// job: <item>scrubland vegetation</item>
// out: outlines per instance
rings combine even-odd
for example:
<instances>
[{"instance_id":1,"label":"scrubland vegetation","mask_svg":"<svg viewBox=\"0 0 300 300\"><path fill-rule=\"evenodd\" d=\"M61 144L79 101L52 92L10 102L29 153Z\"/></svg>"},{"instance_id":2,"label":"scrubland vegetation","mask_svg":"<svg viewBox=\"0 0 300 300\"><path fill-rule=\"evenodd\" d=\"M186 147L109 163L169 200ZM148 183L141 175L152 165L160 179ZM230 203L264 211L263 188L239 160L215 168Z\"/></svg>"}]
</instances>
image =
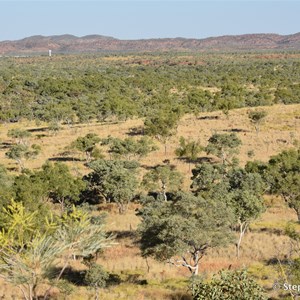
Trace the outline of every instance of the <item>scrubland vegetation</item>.
<instances>
[{"instance_id":1,"label":"scrubland vegetation","mask_svg":"<svg viewBox=\"0 0 300 300\"><path fill-rule=\"evenodd\" d=\"M175 54L95 55L71 55L52 57L1 58L0 91L0 206L0 278L0 296L4 299L224 299L296 299L298 291L284 289L284 284L300 285L299 267L300 215L300 53L272 53Z\"/></svg>"}]
</instances>

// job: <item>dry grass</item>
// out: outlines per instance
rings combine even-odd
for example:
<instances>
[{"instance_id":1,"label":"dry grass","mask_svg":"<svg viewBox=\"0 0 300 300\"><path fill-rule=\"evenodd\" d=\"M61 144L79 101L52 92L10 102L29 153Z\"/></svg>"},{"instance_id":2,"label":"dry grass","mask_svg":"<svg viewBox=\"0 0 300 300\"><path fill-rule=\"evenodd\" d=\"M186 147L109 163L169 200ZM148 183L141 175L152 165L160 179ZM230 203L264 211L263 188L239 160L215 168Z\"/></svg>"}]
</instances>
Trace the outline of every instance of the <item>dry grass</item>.
<instances>
[{"instance_id":1,"label":"dry grass","mask_svg":"<svg viewBox=\"0 0 300 300\"><path fill-rule=\"evenodd\" d=\"M180 122L176 136L172 137L168 144L166 156L164 152L164 146L157 143L161 148L141 161L142 165L151 166L162 163L166 158L185 175L185 187L189 187L191 174L188 164L177 159L174 154L180 136L198 140L205 146L210 136L215 132L237 132L243 143L239 156L242 166L249 160L247 152L252 149L255 154L254 159L265 161L271 156L287 148L292 147L295 140L300 140L300 105L291 105L287 106L278 105L270 107L262 107L268 114L257 135L247 116L248 108L230 111L228 119L221 111L201 114L197 118L192 115L186 115ZM125 282L117 286L113 286L101 291L101 299L185 299L187 280L189 274L186 270L148 259L148 263L141 257L134 233L140 221L135 214L136 205L132 204L126 215L118 215L115 207L106 206L105 210L109 213L107 221L107 229L111 231L125 234L118 239L118 245L105 251L99 262L110 272L124 276L128 273L135 272L139 275L139 279L148 280L148 285L143 286L135 283ZM240 260L235 259L235 247L232 245L222 249L211 249L203 259L200 268L203 273L211 274L223 268L228 268L231 264L233 268L247 266L263 285L270 288L277 275L275 267L266 263L277 257L283 257L288 254L290 247L289 239L283 233L285 226L289 220L297 221L293 211L287 208L281 199L267 197L266 202L269 207L262 217L252 224L242 243ZM96 123L81 125L76 125L72 128L65 126L55 135L44 129L48 124L43 124L37 128L34 123L26 122L19 124L0 125L0 141L6 143L13 142L7 136L7 131L12 128L35 129L40 128L40 131L34 131L29 143L36 143L42 145L42 152L37 159L25 162L25 166L31 169L39 168L48 159L56 158L76 138L91 132L95 133L104 138L110 135L122 138L126 137L131 128L142 126L143 122L140 118L116 124L102 124ZM2 281L0 287L0 299L21 299L18 291ZM76 292L65 299L92 299L93 294L83 287L76 287ZM66 161L75 175L82 175L88 172L82 161ZM1 147L0 152L0 162L11 169L16 168L16 164L5 157L6 148ZM83 267L78 263L73 267L78 269ZM56 299L64 299L60 295ZM41 133L46 136L40 138Z\"/></svg>"}]
</instances>

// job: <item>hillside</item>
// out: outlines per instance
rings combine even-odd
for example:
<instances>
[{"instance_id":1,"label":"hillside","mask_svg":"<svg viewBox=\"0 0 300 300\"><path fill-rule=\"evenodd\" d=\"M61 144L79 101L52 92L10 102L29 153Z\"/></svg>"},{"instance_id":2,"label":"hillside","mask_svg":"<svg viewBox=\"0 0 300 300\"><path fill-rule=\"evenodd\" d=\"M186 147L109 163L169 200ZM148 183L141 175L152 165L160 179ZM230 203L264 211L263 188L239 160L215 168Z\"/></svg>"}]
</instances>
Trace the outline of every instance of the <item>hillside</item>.
<instances>
[{"instance_id":1,"label":"hillside","mask_svg":"<svg viewBox=\"0 0 300 300\"><path fill-rule=\"evenodd\" d=\"M54 36L34 36L15 41L4 41L0 42L0 55L8 55L44 53L50 49L55 53L106 52L125 52L148 51L241 51L264 50L300 50L300 33L289 35L267 34L251 34L213 37L202 39L172 38L151 39L129 40L122 40L111 37L96 35L89 35L81 37L66 34Z\"/></svg>"},{"instance_id":2,"label":"hillside","mask_svg":"<svg viewBox=\"0 0 300 300\"><path fill-rule=\"evenodd\" d=\"M253 126L247 119L247 108L230 111L229 119L220 111L199 114L197 118L192 115L185 115L180 122L177 134L171 139L165 155L163 145L156 140L159 150L145 158L141 162L145 170L167 159L184 175L186 188L190 183L191 172L187 163L178 159L174 153L181 135L195 139L199 139L204 146L212 132L236 132L243 142L239 157L242 164L251 159L246 155L251 149L254 154L253 160L257 159L267 161L269 157L285 149L291 148L296 141L300 139L299 104L294 105L277 105L263 108L269 113L257 136ZM99 259L99 263L115 276L122 276L122 283L113 285L101 290L101 299L190 299L187 289L189 274L186 270L155 261L151 258L147 261L141 257L136 241L135 231L140 220L136 215L137 204L132 203L126 215L118 215L117 208L110 204L102 206L98 205L99 210L106 210L109 214L107 224L107 228L117 234L117 245L104 251ZM234 245L208 252L201 262L201 272L209 274L230 266L234 268L247 267L263 287L269 291L268 295L275 297L279 291L273 291L269 288L278 277L277 267L267 263L276 257L285 257L290 249L289 239L284 235L284 228L289 221L296 221L295 213L284 204L279 198L273 197L266 198L267 211L251 225L251 230L246 234L242 248L242 258L236 261ZM44 123L38 127L31 122L24 122L20 124L9 124L1 127L0 138L3 142L3 146L0 150L0 161L10 170L16 170L16 163L5 157L6 146L14 141L7 136L7 132L14 128L21 128L32 132L31 142L38 143L42 146L42 152L37 159L26 161L26 167L32 170L39 168L46 160L53 161L64 161L70 168L75 175L88 173L82 156L71 159L59 156L70 143L78 137L91 132L97 133L100 137L105 137L109 134L121 138L126 138L131 128L142 125L142 120L138 119L114 124L103 124L94 122L90 124L78 124L71 128L65 124L57 134L50 133ZM92 292L80 283L73 284L77 292L64 299L86 299L92 296ZM79 261L73 261L70 270L66 277L70 282L73 275L79 281L79 272L84 270ZM7 296L18 291L0 280L0 294ZM143 279L148 284L142 285L138 282ZM208 157L201 152L200 160ZM9 288L9 293L5 293L5 287Z\"/></svg>"}]
</instances>

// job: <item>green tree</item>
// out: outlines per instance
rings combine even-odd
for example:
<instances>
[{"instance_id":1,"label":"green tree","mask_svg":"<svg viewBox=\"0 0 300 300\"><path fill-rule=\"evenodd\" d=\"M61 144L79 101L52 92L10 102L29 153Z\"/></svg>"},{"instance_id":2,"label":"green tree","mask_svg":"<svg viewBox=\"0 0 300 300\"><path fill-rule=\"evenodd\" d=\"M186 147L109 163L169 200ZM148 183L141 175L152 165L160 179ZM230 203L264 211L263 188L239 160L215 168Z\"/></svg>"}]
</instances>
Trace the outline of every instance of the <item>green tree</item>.
<instances>
[{"instance_id":1,"label":"green tree","mask_svg":"<svg viewBox=\"0 0 300 300\"><path fill-rule=\"evenodd\" d=\"M193 300L221 300L225 299L232 300L266 300L263 290L248 274L246 270L236 270L234 271L224 270L214 275L210 282L205 283L202 280L198 281L194 281L191 286L193 296Z\"/></svg>"},{"instance_id":2,"label":"green tree","mask_svg":"<svg viewBox=\"0 0 300 300\"><path fill-rule=\"evenodd\" d=\"M157 191L162 194L164 200L167 201L167 192L172 192L180 190L183 181L183 177L180 173L170 166L166 165L159 165L154 168L144 175L142 182L142 185L151 191Z\"/></svg>"},{"instance_id":3,"label":"green tree","mask_svg":"<svg viewBox=\"0 0 300 300\"><path fill-rule=\"evenodd\" d=\"M1 185L0 194L0 210L2 209L1 207L6 204L9 199L13 198L14 195L12 187L13 183L13 177L9 175L5 167L5 166L0 164L0 187Z\"/></svg>"},{"instance_id":4,"label":"green tree","mask_svg":"<svg viewBox=\"0 0 300 300\"><path fill-rule=\"evenodd\" d=\"M46 284L48 287L43 295L43 299L48 299L50 291L54 286L58 286L64 272L74 255L88 256L105 247L112 245L111 237L107 237L104 230L103 225L95 224L91 221L90 215L73 207L72 211L63 215L60 219L52 220L47 218L43 221L47 224L47 231L36 228L33 230L31 225L35 218L34 213L29 213L23 214L25 208L21 208L22 204L18 204L18 209L10 213L6 228L2 230L0 237L1 241L0 262L0 276L6 281L11 283L19 288L22 292L24 299L29 300L41 299L37 292L39 287ZM58 260L61 262L58 272L52 272ZM24 219L16 231L15 220ZM10 242L10 235L13 230L16 237ZM32 234L24 239L24 233L27 230ZM25 241L26 247L21 247ZM51 274L52 280L48 279Z\"/></svg>"},{"instance_id":5,"label":"green tree","mask_svg":"<svg viewBox=\"0 0 300 300\"><path fill-rule=\"evenodd\" d=\"M203 149L203 147L201 146L199 141L189 141L184 138L185 137L180 137L179 143L180 143L179 147L175 150L175 153L178 157L187 159L189 163L189 171L191 163L196 161L199 154Z\"/></svg>"},{"instance_id":6,"label":"green tree","mask_svg":"<svg viewBox=\"0 0 300 300\"><path fill-rule=\"evenodd\" d=\"M238 149L241 144L241 141L235 133L230 133L232 134L214 134L209 138L208 143L206 150L207 154L212 154L216 156L221 159L223 164L227 163L231 164L233 155L238 153Z\"/></svg>"},{"instance_id":7,"label":"green tree","mask_svg":"<svg viewBox=\"0 0 300 300\"><path fill-rule=\"evenodd\" d=\"M34 158L40 153L41 149L42 148L38 145L34 144L30 147L26 145L22 144L14 144L5 154L6 156L11 159L16 161L18 164L21 171L24 169L24 164L23 159L27 159Z\"/></svg>"},{"instance_id":8,"label":"green tree","mask_svg":"<svg viewBox=\"0 0 300 300\"><path fill-rule=\"evenodd\" d=\"M84 178L88 183L90 190L95 191L99 194L101 198L108 202L115 202L117 205L121 214L125 213L128 205L130 201L132 201L136 193L138 187L137 172L138 163L134 161L126 162L128 161L101 160L97 160L89 163L89 167L94 171L88 175Z\"/></svg>"},{"instance_id":9,"label":"green tree","mask_svg":"<svg viewBox=\"0 0 300 300\"><path fill-rule=\"evenodd\" d=\"M262 196L265 190L265 183L259 174L255 173L249 173L241 168L232 168L228 170L226 168L223 164L213 164L203 163L192 170L193 175L191 188L194 193L208 199L212 197L220 199L220 201L224 201L232 210L234 215L234 223L237 228L239 233L236 245L237 252L237 256L239 259L241 242L247 229L252 221L259 217L259 216L265 209L264 202Z\"/></svg>"},{"instance_id":10,"label":"green tree","mask_svg":"<svg viewBox=\"0 0 300 300\"><path fill-rule=\"evenodd\" d=\"M165 147L165 155L167 151L167 143L170 137L174 134L177 129L180 116L181 115L179 111L166 111L162 110L157 112L153 115L146 118L144 122L144 131L146 135L153 136L155 137L164 143Z\"/></svg>"},{"instance_id":11,"label":"green tree","mask_svg":"<svg viewBox=\"0 0 300 300\"><path fill-rule=\"evenodd\" d=\"M87 285L95 290L95 300L99 300L99 288L102 288L106 286L106 282L109 276L109 274L98 264L94 263L89 266L89 268L85 274L84 280Z\"/></svg>"},{"instance_id":12,"label":"green tree","mask_svg":"<svg viewBox=\"0 0 300 300\"><path fill-rule=\"evenodd\" d=\"M243 237L251 222L259 217L261 213L265 211L264 202L262 196L263 195L265 186L261 177L259 174L245 172L243 169L233 169L227 174L229 183L227 194L228 193L227 197L225 191L224 198L227 199L227 203L232 209L234 213L235 219L239 232L239 236L236 244L237 254L238 259L240 255L240 248Z\"/></svg>"},{"instance_id":13,"label":"green tree","mask_svg":"<svg viewBox=\"0 0 300 300\"><path fill-rule=\"evenodd\" d=\"M143 257L153 257L160 261L168 261L171 265L186 267L193 275L197 275L199 270L199 262L209 248L217 247L226 245L231 240L232 234L230 228L232 214L224 202L213 199L206 200L188 193L180 193L171 201L163 201L157 200L156 203L150 203L140 210L141 221L138 230L141 237L140 246Z\"/></svg>"},{"instance_id":14,"label":"green tree","mask_svg":"<svg viewBox=\"0 0 300 300\"><path fill-rule=\"evenodd\" d=\"M269 185L271 193L277 194L281 196L289 206L290 208L294 209L296 213L298 218L298 222L300 222L300 150L291 149L282 152L272 157L271 158L268 163L267 169L263 172L265 179Z\"/></svg>"},{"instance_id":15,"label":"green tree","mask_svg":"<svg viewBox=\"0 0 300 300\"><path fill-rule=\"evenodd\" d=\"M15 128L17 129L10 129L7 134L8 137L11 137L15 139L17 144L21 144L26 145L26 141L31 135L30 131L19 129Z\"/></svg>"},{"instance_id":16,"label":"green tree","mask_svg":"<svg viewBox=\"0 0 300 300\"><path fill-rule=\"evenodd\" d=\"M267 112L264 110L253 110L255 111L250 111L248 112L248 116L250 120L253 124L255 128L257 134L259 133L260 127L263 122L265 117L267 116Z\"/></svg>"},{"instance_id":17,"label":"green tree","mask_svg":"<svg viewBox=\"0 0 300 300\"><path fill-rule=\"evenodd\" d=\"M109 152L112 153L114 158L122 158L128 160L135 158L139 159L148 155L149 153L158 149L151 139L147 137L143 137L138 140L131 138L127 138L123 140L118 138L109 137L101 141L103 145L109 144Z\"/></svg>"},{"instance_id":18,"label":"green tree","mask_svg":"<svg viewBox=\"0 0 300 300\"><path fill-rule=\"evenodd\" d=\"M93 151L95 148L96 144L100 142L100 138L95 134L94 133L90 133L83 137L79 137L74 141L72 142L71 147L72 147L86 154L86 160L88 163L91 159L91 155Z\"/></svg>"},{"instance_id":19,"label":"green tree","mask_svg":"<svg viewBox=\"0 0 300 300\"><path fill-rule=\"evenodd\" d=\"M201 163L191 170L193 175L192 178L191 190L197 195L201 195L205 197L209 197L214 189L218 186L218 188L221 184L225 184L223 189L227 189L227 184L225 180L227 171L225 165L218 163L214 164L208 163Z\"/></svg>"},{"instance_id":20,"label":"green tree","mask_svg":"<svg viewBox=\"0 0 300 300\"><path fill-rule=\"evenodd\" d=\"M42 170L34 174L32 178L33 181L44 182L47 196L55 202L56 201L60 204L61 208L61 214L65 209L65 205L68 204L69 205L79 201L80 192L84 190L86 186L84 181L80 178L76 178L71 174L67 165L60 163L50 164L52 163L47 163L42 166Z\"/></svg>"}]
</instances>

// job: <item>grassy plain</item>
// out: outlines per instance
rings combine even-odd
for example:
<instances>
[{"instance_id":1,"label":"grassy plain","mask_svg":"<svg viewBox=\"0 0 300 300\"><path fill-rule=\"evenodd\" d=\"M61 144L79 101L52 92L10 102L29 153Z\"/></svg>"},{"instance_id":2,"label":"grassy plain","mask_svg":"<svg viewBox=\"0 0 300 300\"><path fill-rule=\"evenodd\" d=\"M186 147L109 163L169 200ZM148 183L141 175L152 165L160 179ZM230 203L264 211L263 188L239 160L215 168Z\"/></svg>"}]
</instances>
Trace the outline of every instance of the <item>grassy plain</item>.
<instances>
[{"instance_id":1,"label":"grassy plain","mask_svg":"<svg viewBox=\"0 0 300 300\"><path fill-rule=\"evenodd\" d=\"M185 175L185 188L189 189L191 172L187 163L176 158L174 151L178 145L180 136L200 141L204 147L207 143L209 137L214 133L236 132L243 143L238 157L242 166L249 160L258 160L267 161L269 157L285 149L292 147L300 141L300 105L276 105L268 107L259 107L269 112L257 135L247 116L247 112L253 108L246 108L230 111L228 118L220 111L200 114L196 117L192 115L185 115L180 121L176 134L168 142L166 156L164 152L164 146L156 141L160 149L141 160L141 164L145 167L160 164L166 159ZM122 283L110 286L105 289L101 290L101 299L126 299L130 300L159 299L190 299L188 288L189 273L185 270L151 260L147 261L140 256L135 230L139 222L139 218L134 214L138 204L132 203L126 215L119 215L116 208L112 206L99 206L98 211L104 210L108 211L107 229L116 233L118 245L106 250L99 259L99 263L112 274L117 274L122 279ZM234 245L224 248L211 250L202 260L200 267L201 273L208 276L223 268L229 268L248 267L250 271L264 287L270 297L280 297L280 291L272 291L272 284L279 276L276 258L284 259L290 250L290 241L284 234L284 229L288 221L296 222L296 215L280 199L272 197L266 197L267 211L257 220L252 224L243 241L240 260L235 259L235 249ZM117 137L124 138L128 136L132 128L140 128L144 123L140 118L119 123L103 124L99 123L81 124L76 124L71 127L64 125L62 129L55 134L48 131L46 123L38 126L31 122L26 121L16 124L2 124L0 128L0 140L2 144L0 151L0 162L6 166L13 173L17 173L18 169L16 163L4 156L8 145L13 142L7 135L8 130L14 128L26 129L33 132L29 142L41 145L43 152L34 160L25 161L25 166L30 169L38 169L47 160L57 161L66 160L61 154L73 140L88 133L96 133L102 138L111 135ZM85 174L89 171L84 165L84 157L79 154L71 155L65 163L69 165L74 175L80 176ZM60 294L56 299L93 299L93 293L75 282L71 286L76 290L69 296ZM21 299L18 291L1 281L0 290L0 299ZM80 272L84 267L75 260L72 265L73 271L80 279ZM198 161L209 158L205 153L201 153ZM254 153L254 157L250 158L247 154L251 149Z\"/></svg>"}]
</instances>

